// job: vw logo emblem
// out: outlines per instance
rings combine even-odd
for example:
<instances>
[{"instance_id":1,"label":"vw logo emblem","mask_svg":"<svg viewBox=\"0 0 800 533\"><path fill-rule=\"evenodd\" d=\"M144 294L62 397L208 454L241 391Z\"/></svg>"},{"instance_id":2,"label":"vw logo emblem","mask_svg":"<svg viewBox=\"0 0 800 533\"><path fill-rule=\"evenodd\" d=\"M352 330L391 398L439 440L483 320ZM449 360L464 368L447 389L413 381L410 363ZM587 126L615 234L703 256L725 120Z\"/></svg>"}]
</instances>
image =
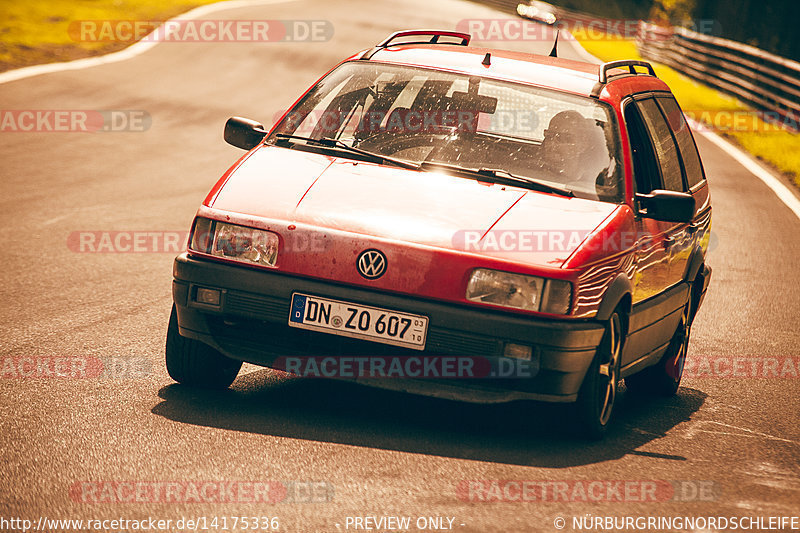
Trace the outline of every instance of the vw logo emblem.
<instances>
[{"instance_id":1,"label":"vw logo emblem","mask_svg":"<svg viewBox=\"0 0 800 533\"><path fill-rule=\"evenodd\" d=\"M374 249L363 251L358 257L357 262L358 272L364 277L368 279L376 279L380 277L385 273L387 266L387 261L385 255L381 252Z\"/></svg>"}]
</instances>

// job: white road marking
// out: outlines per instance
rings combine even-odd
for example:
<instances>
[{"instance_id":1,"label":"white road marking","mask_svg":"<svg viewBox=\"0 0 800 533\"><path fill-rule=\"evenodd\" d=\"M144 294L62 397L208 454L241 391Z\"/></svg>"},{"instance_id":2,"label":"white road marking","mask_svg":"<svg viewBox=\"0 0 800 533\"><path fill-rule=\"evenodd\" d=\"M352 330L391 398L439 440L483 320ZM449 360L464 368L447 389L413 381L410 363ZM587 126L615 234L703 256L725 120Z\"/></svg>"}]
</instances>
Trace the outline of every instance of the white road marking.
<instances>
[{"instance_id":1,"label":"white road marking","mask_svg":"<svg viewBox=\"0 0 800 533\"><path fill-rule=\"evenodd\" d=\"M43 226L51 225L62 220L67 219L70 215L70 213L62 215L61 215L51 218L43 222L42 223Z\"/></svg>"},{"instance_id":2,"label":"white road marking","mask_svg":"<svg viewBox=\"0 0 800 533\"><path fill-rule=\"evenodd\" d=\"M656 433L652 432L633 426L629 425L625 425L625 428L633 432L641 434L646 436L650 436L660 438L665 435L662 433Z\"/></svg>"},{"instance_id":3,"label":"white road marking","mask_svg":"<svg viewBox=\"0 0 800 533\"><path fill-rule=\"evenodd\" d=\"M150 41L142 40L123 50L109 54L66 62L42 64L8 71L0 74L0 84L50 73L82 69L105 64L120 62L137 56L157 45L161 41ZM185 20L196 19L208 14L231 9L272 4L293 2L299 0L231 0L198 7L192 10L177 16L169 20Z\"/></svg>"},{"instance_id":4,"label":"white road marking","mask_svg":"<svg viewBox=\"0 0 800 533\"><path fill-rule=\"evenodd\" d=\"M698 133L727 153L732 158L738 162L752 174L758 178L767 185L788 208L800 219L800 200L787 186L771 173L765 169L759 164L748 154L717 134L712 132L702 131L703 125ZM693 124L693 129L697 130Z\"/></svg>"},{"instance_id":5,"label":"white road marking","mask_svg":"<svg viewBox=\"0 0 800 533\"><path fill-rule=\"evenodd\" d=\"M793 444L800 445L800 442L795 441L778 437L764 433L759 432L746 428L731 425L713 421L700 421L687 429L686 438L692 438L696 432L712 433L713 434L745 437L760 438ZM718 429L701 429L707 425L711 425L722 426Z\"/></svg>"}]
</instances>

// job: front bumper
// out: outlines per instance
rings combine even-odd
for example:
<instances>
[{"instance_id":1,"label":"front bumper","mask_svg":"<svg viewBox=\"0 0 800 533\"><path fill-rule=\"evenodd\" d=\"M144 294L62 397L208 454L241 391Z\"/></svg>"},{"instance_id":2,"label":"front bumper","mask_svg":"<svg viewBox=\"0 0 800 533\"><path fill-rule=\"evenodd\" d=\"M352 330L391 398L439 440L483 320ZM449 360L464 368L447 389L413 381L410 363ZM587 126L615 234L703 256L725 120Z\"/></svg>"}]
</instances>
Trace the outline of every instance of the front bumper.
<instances>
[{"instance_id":1,"label":"front bumper","mask_svg":"<svg viewBox=\"0 0 800 533\"><path fill-rule=\"evenodd\" d=\"M488 310L375 291L328 282L287 275L276 271L249 268L190 257L184 253L176 258L173 270L173 298L176 306L180 334L206 343L229 357L272 368L279 358L290 356L304 357L326 355L415 356L419 355L500 358L506 342L533 346L533 356L538 364L538 372L530 378L415 379L377 378L356 380L362 384L455 400L488 403L525 399L559 402L573 402L604 333L603 324L590 321L547 320L508 312ZM430 317L425 352L288 327L290 300L294 291ZM211 306L195 301L196 287L220 289L223 293L219 305Z\"/></svg>"}]
</instances>

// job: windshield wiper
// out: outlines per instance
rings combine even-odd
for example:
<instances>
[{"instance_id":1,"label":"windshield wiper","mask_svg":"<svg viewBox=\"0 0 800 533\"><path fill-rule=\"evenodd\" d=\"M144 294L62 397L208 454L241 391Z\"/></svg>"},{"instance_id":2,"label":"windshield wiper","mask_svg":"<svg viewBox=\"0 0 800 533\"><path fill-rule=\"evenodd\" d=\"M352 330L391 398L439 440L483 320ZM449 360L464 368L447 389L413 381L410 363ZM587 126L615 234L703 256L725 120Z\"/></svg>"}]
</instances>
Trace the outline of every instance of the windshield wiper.
<instances>
[{"instance_id":1,"label":"windshield wiper","mask_svg":"<svg viewBox=\"0 0 800 533\"><path fill-rule=\"evenodd\" d=\"M574 192L570 189L532 178L518 176L502 169L486 168L482 167L477 171L482 174L488 174L498 178L512 180L520 184L524 187L530 188L544 192L550 192L559 194L563 196L574 197Z\"/></svg>"},{"instance_id":2,"label":"windshield wiper","mask_svg":"<svg viewBox=\"0 0 800 533\"><path fill-rule=\"evenodd\" d=\"M342 150L361 155L368 158L392 164L399 167L416 170L422 170L427 167L437 167L487 178L494 182L510 185L543 192L553 193L568 197L573 197L574 193L570 189L534 179L518 176L502 169L488 168L484 167L478 168L463 167L452 164L428 161L418 164L347 145L340 140L331 138L322 138L318 139L288 134L278 133L274 135L280 140L300 140L313 145L328 147Z\"/></svg>"},{"instance_id":3,"label":"windshield wiper","mask_svg":"<svg viewBox=\"0 0 800 533\"><path fill-rule=\"evenodd\" d=\"M427 161L421 164L420 168L433 167L437 167L487 178L494 182L499 183L516 186L532 190L543 192L553 193L568 197L574 197L573 191L569 189L531 178L518 176L502 169L488 168L483 167L479 168L473 168L463 167L452 164Z\"/></svg>"},{"instance_id":4,"label":"windshield wiper","mask_svg":"<svg viewBox=\"0 0 800 533\"><path fill-rule=\"evenodd\" d=\"M376 160L392 164L399 167L416 170L420 168L418 164L399 159L347 145L341 140L330 138L323 138L317 139L308 137L279 133L274 135L281 140L301 140L310 144L338 149L361 155Z\"/></svg>"}]
</instances>

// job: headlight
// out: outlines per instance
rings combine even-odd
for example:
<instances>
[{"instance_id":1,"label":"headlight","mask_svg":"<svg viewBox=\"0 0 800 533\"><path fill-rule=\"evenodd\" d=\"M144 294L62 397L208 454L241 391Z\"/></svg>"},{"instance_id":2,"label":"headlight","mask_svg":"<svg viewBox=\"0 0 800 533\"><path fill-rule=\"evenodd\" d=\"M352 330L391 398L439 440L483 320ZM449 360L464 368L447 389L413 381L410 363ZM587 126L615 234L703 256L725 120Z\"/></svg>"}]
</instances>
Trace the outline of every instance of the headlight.
<instances>
[{"instance_id":1,"label":"headlight","mask_svg":"<svg viewBox=\"0 0 800 533\"><path fill-rule=\"evenodd\" d=\"M215 256L257 265L275 267L277 257L279 240L278 235L268 231L211 220L203 218L198 218L195 223L190 245L190 249Z\"/></svg>"},{"instance_id":2,"label":"headlight","mask_svg":"<svg viewBox=\"0 0 800 533\"><path fill-rule=\"evenodd\" d=\"M476 269L472 274L466 290L466 298L471 301L493 304L506 307L557 314L566 314L570 311L571 285L569 281L547 279L538 277L504 272L487 269Z\"/></svg>"}]
</instances>

